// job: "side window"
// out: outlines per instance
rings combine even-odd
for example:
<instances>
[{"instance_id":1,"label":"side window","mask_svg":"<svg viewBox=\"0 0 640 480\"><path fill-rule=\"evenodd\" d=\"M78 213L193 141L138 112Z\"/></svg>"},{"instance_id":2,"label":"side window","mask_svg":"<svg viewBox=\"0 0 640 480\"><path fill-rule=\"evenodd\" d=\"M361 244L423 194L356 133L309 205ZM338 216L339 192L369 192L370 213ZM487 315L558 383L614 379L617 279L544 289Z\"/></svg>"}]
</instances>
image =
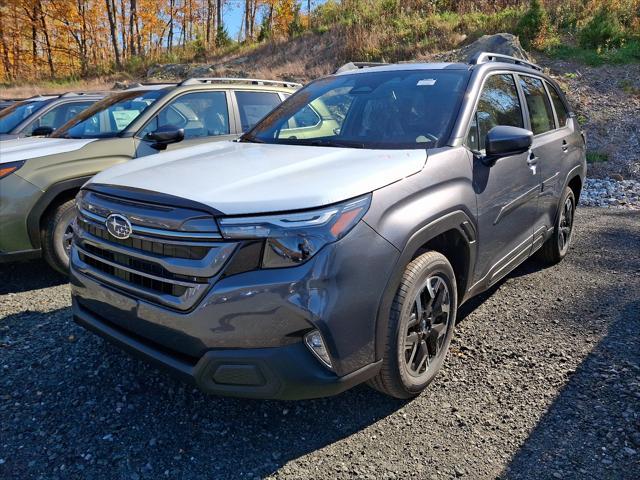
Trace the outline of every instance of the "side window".
<instances>
[{"instance_id":1,"label":"side window","mask_svg":"<svg viewBox=\"0 0 640 480\"><path fill-rule=\"evenodd\" d=\"M184 129L186 139L229 134L229 118L225 91L211 91L209 92L195 92L182 95L174 99L157 114L151 120L139 133L142 138L162 126L172 126Z\"/></svg>"},{"instance_id":2,"label":"side window","mask_svg":"<svg viewBox=\"0 0 640 480\"><path fill-rule=\"evenodd\" d=\"M322 120L318 114L309 106L307 105L293 116L289 121L288 128L305 128L314 127L320 124Z\"/></svg>"},{"instance_id":3,"label":"side window","mask_svg":"<svg viewBox=\"0 0 640 480\"><path fill-rule=\"evenodd\" d=\"M56 129L61 126L74 117L93 104L94 102L90 101L84 102L66 103L55 107L30 124L25 130L26 135L30 135L37 127L49 127Z\"/></svg>"},{"instance_id":4,"label":"side window","mask_svg":"<svg viewBox=\"0 0 640 480\"><path fill-rule=\"evenodd\" d=\"M252 128L254 125L281 102L279 95L276 93L252 91L236 91L235 93L239 109L242 131L245 132Z\"/></svg>"},{"instance_id":5,"label":"side window","mask_svg":"<svg viewBox=\"0 0 640 480\"><path fill-rule=\"evenodd\" d=\"M549 99L544 89L542 80L532 77L524 76L520 78L520 84L524 92L527 105L528 106L532 132L536 135L546 132L555 128L553 113Z\"/></svg>"},{"instance_id":6,"label":"side window","mask_svg":"<svg viewBox=\"0 0 640 480\"><path fill-rule=\"evenodd\" d=\"M520 127L524 127L522 110L514 78L511 74L498 74L490 76L486 81L481 93L476 112L472 120L466 144L470 149L479 151L484 150L486 134L494 127L499 125Z\"/></svg>"},{"instance_id":7,"label":"side window","mask_svg":"<svg viewBox=\"0 0 640 480\"><path fill-rule=\"evenodd\" d=\"M545 82L549 91L554 108L555 109L558 121L558 128L565 127L567 122L568 116L568 112L565 103L563 102L555 88L547 82Z\"/></svg>"}]
</instances>

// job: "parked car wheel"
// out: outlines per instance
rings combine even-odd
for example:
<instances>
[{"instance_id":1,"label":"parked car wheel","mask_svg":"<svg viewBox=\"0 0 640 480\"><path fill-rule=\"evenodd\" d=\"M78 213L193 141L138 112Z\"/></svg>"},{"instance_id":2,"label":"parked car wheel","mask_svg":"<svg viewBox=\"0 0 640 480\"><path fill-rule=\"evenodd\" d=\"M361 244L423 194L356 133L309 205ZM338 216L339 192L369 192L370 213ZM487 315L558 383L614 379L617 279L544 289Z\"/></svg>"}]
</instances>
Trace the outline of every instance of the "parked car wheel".
<instances>
[{"instance_id":1,"label":"parked car wheel","mask_svg":"<svg viewBox=\"0 0 640 480\"><path fill-rule=\"evenodd\" d=\"M69 256L73 234L73 222L76 216L75 205L75 201L72 199L61 204L52 210L46 218L42 232L42 239L43 257L52 268L65 275L68 274L69 264Z\"/></svg>"},{"instance_id":2,"label":"parked car wheel","mask_svg":"<svg viewBox=\"0 0 640 480\"><path fill-rule=\"evenodd\" d=\"M571 188L566 187L559 205L559 209L553 234L540 249L537 257L547 264L555 264L559 262L566 256L572 239L574 218L576 206L575 196Z\"/></svg>"},{"instance_id":3,"label":"parked car wheel","mask_svg":"<svg viewBox=\"0 0 640 480\"><path fill-rule=\"evenodd\" d=\"M393 397L405 399L416 396L422 392L434 378L444 362L454 330L457 306L456 279L452 268L446 257L437 252L428 251L415 259L407 266L393 302L388 327L382 369L368 384L374 388Z\"/></svg>"}]
</instances>

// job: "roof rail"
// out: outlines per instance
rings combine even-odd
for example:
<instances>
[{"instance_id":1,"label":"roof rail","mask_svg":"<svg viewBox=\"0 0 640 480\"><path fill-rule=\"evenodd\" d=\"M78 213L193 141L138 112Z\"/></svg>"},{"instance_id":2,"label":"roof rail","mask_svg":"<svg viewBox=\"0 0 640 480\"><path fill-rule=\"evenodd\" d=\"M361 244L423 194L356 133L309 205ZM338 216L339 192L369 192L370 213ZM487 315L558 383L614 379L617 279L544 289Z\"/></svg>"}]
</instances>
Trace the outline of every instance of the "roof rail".
<instances>
[{"instance_id":1,"label":"roof rail","mask_svg":"<svg viewBox=\"0 0 640 480\"><path fill-rule=\"evenodd\" d=\"M84 92L65 92L58 97L62 98L73 97L77 96L98 95L103 95L106 93L101 91L90 92L86 92L82 91Z\"/></svg>"},{"instance_id":2,"label":"roof rail","mask_svg":"<svg viewBox=\"0 0 640 480\"><path fill-rule=\"evenodd\" d=\"M513 63L517 65L525 66L540 71L544 70L540 66L526 60L521 59L508 55L489 52L478 52L468 61L472 65L477 65L489 62L498 62Z\"/></svg>"},{"instance_id":3,"label":"roof rail","mask_svg":"<svg viewBox=\"0 0 640 480\"><path fill-rule=\"evenodd\" d=\"M178 82L135 82L127 85L123 90L126 90L145 87L165 87L178 85Z\"/></svg>"},{"instance_id":4,"label":"roof rail","mask_svg":"<svg viewBox=\"0 0 640 480\"><path fill-rule=\"evenodd\" d=\"M350 62L343 65L336 70L334 74L342 73L342 72L355 70L377 66L388 65L386 62Z\"/></svg>"},{"instance_id":5,"label":"roof rail","mask_svg":"<svg viewBox=\"0 0 640 480\"><path fill-rule=\"evenodd\" d=\"M271 80L247 78L219 77L203 77L199 78L188 78L177 85L179 86L201 84L210 84L219 83L223 84L228 83L242 83L254 85L266 85L281 86L291 88L299 88L303 85L295 82Z\"/></svg>"}]
</instances>

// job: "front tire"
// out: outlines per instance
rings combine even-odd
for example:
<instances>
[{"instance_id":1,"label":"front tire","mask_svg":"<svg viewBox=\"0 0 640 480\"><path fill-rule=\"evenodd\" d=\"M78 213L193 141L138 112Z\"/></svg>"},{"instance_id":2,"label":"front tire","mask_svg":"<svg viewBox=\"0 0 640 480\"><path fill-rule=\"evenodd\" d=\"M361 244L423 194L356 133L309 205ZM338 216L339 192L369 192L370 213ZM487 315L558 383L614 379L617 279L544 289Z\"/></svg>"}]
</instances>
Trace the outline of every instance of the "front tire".
<instances>
[{"instance_id":1,"label":"front tire","mask_svg":"<svg viewBox=\"0 0 640 480\"><path fill-rule=\"evenodd\" d=\"M73 233L73 224L76 214L74 200L69 200L55 207L45 218L44 225L41 235L44 260L53 268L64 275L68 275L69 263L69 255Z\"/></svg>"},{"instance_id":2,"label":"front tire","mask_svg":"<svg viewBox=\"0 0 640 480\"><path fill-rule=\"evenodd\" d=\"M538 253L538 258L548 265L553 265L559 263L566 255L570 246L573 234L573 228L575 212L576 208L575 195L570 187L566 187L562 195L556 222L552 236L543 244Z\"/></svg>"},{"instance_id":3,"label":"front tire","mask_svg":"<svg viewBox=\"0 0 640 480\"><path fill-rule=\"evenodd\" d=\"M381 370L376 377L369 381L370 386L388 395L402 399L406 399L419 395L434 378L444 362L454 330L457 307L457 291L455 275L449 262L442 254L429 250L412 261L406 268L393 302L387 330L384 354Z\"/></svg>"}]
</instances>

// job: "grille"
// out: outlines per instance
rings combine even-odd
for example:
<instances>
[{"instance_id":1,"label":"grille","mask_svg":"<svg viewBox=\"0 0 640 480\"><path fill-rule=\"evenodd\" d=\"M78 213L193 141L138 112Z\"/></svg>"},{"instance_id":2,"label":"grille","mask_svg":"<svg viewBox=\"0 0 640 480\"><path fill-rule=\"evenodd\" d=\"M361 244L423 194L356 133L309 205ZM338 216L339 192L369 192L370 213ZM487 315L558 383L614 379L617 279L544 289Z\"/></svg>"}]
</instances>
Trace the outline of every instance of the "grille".
<instances>
[{"instance_id":1,"label":"grille","mask_svg":"<svg viewBox=\"0 0 640 480\"><path fill-rule=\"evenodd\" d=\"M201 259L205 257L209 250L207 246L172 244L166 243L166 241L154 239L145 239L138 237L131 237L124 240L116 238L109 234L105 227L89 222L79 217L78 222L83 229L92 235L107 242L116 244L153 254L169 257L188 259Z\"/></svg>"},{"instance_id":2,"label":"grille","mask_svg":"<svg viewBox=\"0 0 640 480\"><path fill-rule=\"evenodd\" d=\"M187 310L195 306L215 280L237 245L233 243L223 242L214 232L210 234L187 231L170 230L142 227L137 222L133 227L132 235L126 239L118 239L108 232L105 225L106 218L94 212L109 213L101 203L103 196L94 197L95 205L84 200L84 206L91 209L80 208L76 223L72 260L74 268L108 285L131 293L146 300L180 310ZM149 218L145 218L143 207L138 205L135 212L135 220L141 222L161 221L158 208L149 211ZM201 212L182 209L179 214L191 219L198 215L202 216ZM175 224L181 221L179 216L174 215L167 223L171 221ZM127 215L126 209L121 215Z\"/></svg>"},{"instance_id":3,"label":"grille","mask_svg":"<svg viewBox=\"0 0 640 480\"><path fill-rule=\"evenodd\" d=\"M123 269L90 256L83 252L79 252L80 259L88 265L99 271L122 280L133 285L159 293L179 297L186 293L187 287L171 283L140 275Z\"/></svg>"}]
</instances>

